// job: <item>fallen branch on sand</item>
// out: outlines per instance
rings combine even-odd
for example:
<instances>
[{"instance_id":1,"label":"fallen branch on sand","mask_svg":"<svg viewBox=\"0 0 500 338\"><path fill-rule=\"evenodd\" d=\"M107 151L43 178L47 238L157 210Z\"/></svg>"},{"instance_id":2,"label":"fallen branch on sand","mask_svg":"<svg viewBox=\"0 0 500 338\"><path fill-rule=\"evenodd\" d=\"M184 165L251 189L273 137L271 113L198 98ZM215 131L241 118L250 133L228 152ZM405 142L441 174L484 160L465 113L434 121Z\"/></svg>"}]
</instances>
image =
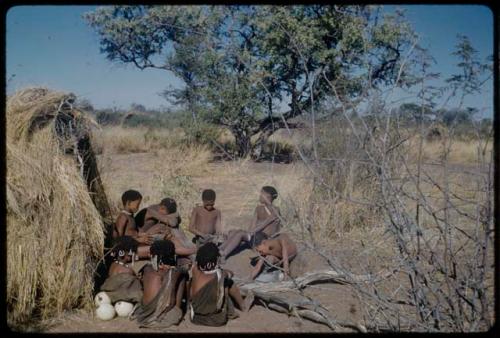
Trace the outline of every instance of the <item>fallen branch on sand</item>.
<instances>
[{"instance_id":1,"label":"fallen branch on sand","mask_svg":"<svg viewBox=\"0 0 500 338\"><path fill-rule=\"evenodd\" d=\"M299 292L310 284L320 282L331 282L343 284L364 283L362 282L373 281L375 276L379 279L388 277L392 273L388 272L380 276L348 274L330 270L322 270L307 273L299 277L289 281L273 282L269 283L253 282L248 282L234 277L234 280L238 282L242 294L247 295L251 294L268 308L277 311L327 325L334 330L338 330L341 327L351 328L361 332L367 332L366 327L359 323L345 322L338 321L333 318L328 310L316 301Z\"/></svg>"}]
</instances>

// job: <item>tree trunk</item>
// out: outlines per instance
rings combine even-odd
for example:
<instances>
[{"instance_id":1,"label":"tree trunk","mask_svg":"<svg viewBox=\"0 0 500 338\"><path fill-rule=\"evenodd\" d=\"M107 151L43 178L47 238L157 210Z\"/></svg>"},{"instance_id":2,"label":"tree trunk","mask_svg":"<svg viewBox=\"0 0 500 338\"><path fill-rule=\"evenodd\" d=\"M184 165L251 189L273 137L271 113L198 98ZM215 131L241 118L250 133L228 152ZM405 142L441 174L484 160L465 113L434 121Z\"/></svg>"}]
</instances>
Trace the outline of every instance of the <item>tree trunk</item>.
<instances>
[{"instance_id":1,"label":"tree trunk","mask_svg":"<svg viewBox=\"0 0 500 338\"><path fill-rule=\"evenodd\" d=\"M275 131L271 129L267 129L267 130L262 131L257 140L252 148L252 159L257 160L259 160L262 156L264 151L264 147L267 142L269 138L274 132Z\"/></svg>"},{"instance_id":2,"label":"tree trunk","mask_svg":"<svg viewBox=\"0 0 500 338\"><path fill-rule=\"evenodd\" d=\"M243 158L247 156L250 152L251 148L251 138L250 134L247 130L236 128L232 130L232 132L235 138L235 143L236 147L237 155L239 158Z\"/></svg>"}]
</instances>

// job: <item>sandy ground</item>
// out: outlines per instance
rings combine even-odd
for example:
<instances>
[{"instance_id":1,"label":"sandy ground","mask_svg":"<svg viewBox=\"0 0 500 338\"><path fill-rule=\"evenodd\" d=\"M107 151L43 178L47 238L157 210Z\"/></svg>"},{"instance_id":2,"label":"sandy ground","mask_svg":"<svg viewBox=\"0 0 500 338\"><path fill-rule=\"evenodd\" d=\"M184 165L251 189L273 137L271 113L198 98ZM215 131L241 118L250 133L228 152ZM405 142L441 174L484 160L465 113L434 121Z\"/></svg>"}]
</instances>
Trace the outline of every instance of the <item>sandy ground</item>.
<instances>
[{"instance_id":1,"label":"sandy ground","mask_svg":"<svg viewBox=\"0 0 500 338\"><path fill-rule=\"evenodd\" d=\"M211 171L202 177L194 177L194 183L201 189L211 187L217 192L216 207L221 209L226 229L246 228L251 220L261 183L268 182L270 177L277 176L287 168L287 164L251 163L243 170L227 171L227 164L218 162L211 164ZM255 304L248 313L240 313L240 317L229 322L226 326L216 328L193 325L186 316L179 325L162 332L331 332L327 326L273 311L259 304ZM152 195L155 188L151 182L151 167L147 164L155 160L153 155L145 153L138 154L113 155L103 179L110 180L117 192L133 187L139 187L144 196ZM100 321L91 314L80 311L66 314L60 318L55 319L47 330L49 332L158 332L150 329L140 329L135 323L127 319L117 318L110 321ZM348 286L333 284L321 284L308 287L305 292L316 299L329 310L335 319L347 321L358 320L361 312L357 300ZM319 257L299 247L299 254L291 265L292 275L297 275L310 271L326 268L326 263ZM229 258L226 265L236 276L245 277L250 273L249 257L255 254L250 250L245 250ZM352 255L352 248L335 247L331 249L337 257L349 260ZM152 202L145 198L146 205ZM128 166L128 170L122 169Z\"/></svg>"}]
</instances>

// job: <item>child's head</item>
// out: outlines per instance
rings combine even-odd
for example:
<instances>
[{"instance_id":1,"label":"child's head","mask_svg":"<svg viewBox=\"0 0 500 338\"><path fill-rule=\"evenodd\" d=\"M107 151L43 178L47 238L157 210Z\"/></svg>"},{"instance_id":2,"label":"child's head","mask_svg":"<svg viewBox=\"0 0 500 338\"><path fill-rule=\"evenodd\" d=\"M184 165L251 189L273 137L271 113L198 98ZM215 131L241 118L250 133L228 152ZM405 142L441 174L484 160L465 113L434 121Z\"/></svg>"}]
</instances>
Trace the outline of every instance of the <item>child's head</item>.
<instances>
[{"instance_id":1,"label":"child's head","mask_svg":"<svg viewBox=\"0 0 500 338\"><path fill-rule=\"evenodd\" d=\"M267 255L268 253L267 247L265 242L268 240L268 236L265 233L261 232L257 232L254 237L253 239L254 243L253 244L256 250L262 255Z\"/></svg>"},{"instance_id":2,"label":"child's head","mask_svg":"<svg viewBox=\"0 0 500 338\"><path fill-rule=\"evenodd\" d=\"M198 268L202 271L210 271L215 269L217 265L220 254L217 245L211 242L208 242L199 248L196 255L196 261Z\"/></svg>"},{"instance_id":3,"label":"child's head","mask_svg":"<svg viewBox=\"0 0 500 338\"><path fill-rule=\"evenodd\" d=\"M140 204L142 200L142 196L138 191L134 190L126 190L122 195L122 199L123 207L128 211L134 213L138 211Z\"/></svg>"},{"instance_id":4,"label":"child's head","mask_svg":"<svg viewBox=\"0 0 500 338\"><path fill-rule=\"evenodd\" d=\"M113 247L111 251L111 255L117 259L126 262L130 262L137 251L138 243L135 239L130 236L122 236L115 239Z\"/></svg>"},{"instance_id":5,"label":"child's head","mask_svg":"<svg viewBox=\"0 0 500 338\"><path fill-rule=\"evenodd\" d=\"M205 189L207 190L203 190L202 195L202 200L204 208L208 210L213 210L215 202L216 196L216 194L214 190L210 189Z\"/></svg>"},{"instance_id":6,"label":"child's head","mask_svg":"<svg viewBox=\"0 0 500 338\"><path fill-rule=\"evenodd\" d=\"M153 265L156 269L161 268L167 266L175 266L176 264L175 245L169 240L158 240L153 242L150 248L150 255L154 261Z\"/></svg>"},{"instance_id":7,"label":"child's head","mask_svg":"<svg viewBox=\"0 0 500 338\"><path fill-rule=\"evenodd\" d=\"M167 214L171 214L176 212L177 211L177 207L176 202L174 199L170 198L165 198L161 200L160 205L160 210L165 213Z\"/></svg>"},{"instance_id":8,"label":"child's head","mask_svg":"<svg viewBox=\"0 0 500 338\"><path fill-rule=\"evenodd\" d=\"M270 186L265 186L263 187L262 187L260 195L259 200L261 203L271 203L276 199L278 195L277 191L274 187Z\"/></svg>"}]
</instances>

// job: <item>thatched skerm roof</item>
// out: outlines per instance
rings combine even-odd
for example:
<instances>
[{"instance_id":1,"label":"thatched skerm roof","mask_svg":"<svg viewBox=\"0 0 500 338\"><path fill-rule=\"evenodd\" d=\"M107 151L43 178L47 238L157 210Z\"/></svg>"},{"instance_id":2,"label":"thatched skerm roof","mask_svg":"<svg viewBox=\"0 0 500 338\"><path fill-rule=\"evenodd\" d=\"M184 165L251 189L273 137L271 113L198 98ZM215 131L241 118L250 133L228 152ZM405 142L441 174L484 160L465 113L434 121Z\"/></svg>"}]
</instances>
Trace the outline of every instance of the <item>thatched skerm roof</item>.
<instances>
[{"instance_id":1,"label":"thatched skerm roof","mask_svg":"<svg viewBox=\"0 0 500 338\"><path fill-rule=\"evenodd\" d=\"M99 176L91 144L88 119L85 114L74 109L75 95L57 92L42 88L30 88L16 93L8 98L6 115L7 129L7 304L8 322L10 326L17 326L25 322L52 317L67 309L90 306L92 299L94 270L103 253L104 235L104 220L109 217L109 207Z\"/></svg>"}]
</instances>

